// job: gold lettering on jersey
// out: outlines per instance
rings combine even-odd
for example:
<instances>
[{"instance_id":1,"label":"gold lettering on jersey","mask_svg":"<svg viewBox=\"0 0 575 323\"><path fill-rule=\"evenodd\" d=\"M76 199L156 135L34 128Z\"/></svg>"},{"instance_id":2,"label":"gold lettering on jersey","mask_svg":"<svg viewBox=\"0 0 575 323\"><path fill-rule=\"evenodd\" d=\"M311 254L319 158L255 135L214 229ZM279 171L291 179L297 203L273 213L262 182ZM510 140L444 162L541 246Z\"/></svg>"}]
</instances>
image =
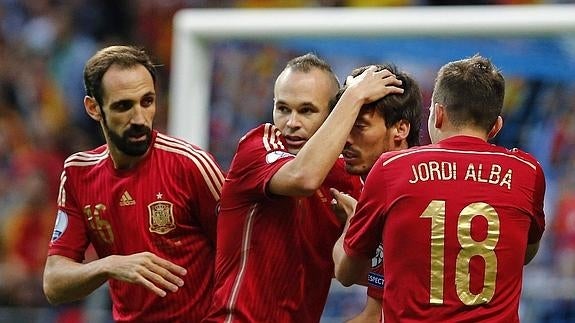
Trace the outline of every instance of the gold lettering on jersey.
<instances>
[{"instance_id":1,"label":"gold lettering on jersey","mask_svg":"<svg viewBox=\"0 0 575 323\"><path fill-rule=\"evenodd\" d=\"M424 182L427 181L443 180L441 181L450 180L457 180L457 167L455 162L444 162L430 161L428 162L420 163L417 165L411 165L413 176L409 181L409 183L414 184L420 181Z\"/></svg>"},{"instance_id":2,"label":"gold lettering on jersey","mask_svg":"<svg viewBox=\"0 0 575 323\"><path fill-rule=\"evenodd\" d=\"M89 226L103 242L110 244L114 243L114 235L110 223L106 220L102 219L101 216L106 210L106 205L99 203L101 204L97 204L93 207L90 205L84 205L83 212L86 217Z\"/></svg>"},{"instance_id":3,"label":"gold lettering on jersey","mask_svg":"<svg viewBox=\"0 0 575 323\"><path fill-rule=\"evenodd\" d=\"M497 185L511 190L512 174L512 169L504 170L501 165L495 164L490 165L479 163L469 163L465 169L465 174L462 180ZM457 163L444 161L440 162L436 161L427 161L415 165L411 165L412 177L407 181L413 185L419 182L434 181L442 181L457 180Z\"/></svg>"},{"instance_id":4,"label":"gold lettering on jersey","mask_svg":"<svg viewBox=\"0 0 575 323\"><path fill-rule=\"evenodd\" d=\"M160 234L165 234L176 228L175 221L173 214L173 205L171 202L163 201L157 201L148 205L149 217L149 231L154 232Z\"/></svg>"},{"instance_id":5,"label":"gold lettering on jersey","mask_svg":"<svg viewBox=\"0 0 575 323\"><path fill-rule=\"evenodd\" d=\"M488 169L490 170L484 172L484 168L483 164L479 164L475 165L472 163L470 163L467 168L466 174L463 180L470 181L474 181L478 182L487 183L500 186L505 187L510 190L511 188L512 174L512 170L510 169L507 170L503 176L502 173L503 170L501 166L497 164L492 164Z\"/></svg>"}]
</instances>

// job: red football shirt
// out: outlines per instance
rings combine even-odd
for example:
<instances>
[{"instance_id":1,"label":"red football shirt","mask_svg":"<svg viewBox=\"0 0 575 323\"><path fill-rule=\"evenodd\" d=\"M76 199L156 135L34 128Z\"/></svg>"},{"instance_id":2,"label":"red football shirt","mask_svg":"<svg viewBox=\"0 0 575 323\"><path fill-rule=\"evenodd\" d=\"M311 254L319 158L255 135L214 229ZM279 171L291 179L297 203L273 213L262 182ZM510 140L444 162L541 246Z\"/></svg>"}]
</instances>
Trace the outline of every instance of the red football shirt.
<instances>
[{"instance_id":1,"label":"red football shirt","mask_svg":"<svg viewBox=\"0 0 575 323\"><path fill-rule=\"evenodd\" d=\"M306 199L307 207L301 209L302 223L300 227L304 243L303 247L307 254L304 257L309 268L306 272L306 280L303 286L316 289L316 296L305 298L305 305L311 312L310 317L314 318L309 322L319 322L321 313L325 306L334 272L334 266L332 254L334 245L343 232L344 223L336 217L331 208L332 196L328 188L335 188L358 199L362 186L360 177L351 175L345 170L345 163L343 158L339 158L313 198Z\"/></svg>"},{"instance_id":2,"label":"red football shirt","mask_svg":"<svg viewBox=\"0 0 575 323\"><path fill-rule=\"evenodd\" d=\"M333 169L320 190L310 197L271 196L265 191L268 182L280 167L295 156L286 151L281 132L272 124L264 124L252 130L242 138L230 167L222 192L221 208L218 217L218 237L216 257L216 279L213 305L207 322L318 322L321 316L333 274L331 251L342 229L330 207L331 197L328 190L329 185L345 192L359 189L358 179L345 173L342 161Z\"/></svg>"},{"instance_id":3,"label":"red football shirt","mask_svg":"<svg viewBox=\"0 0 575 323\"><path fill-rule=\"evenodd\" d=\"M58 203L58 216L48 255L62 255L80 262L84 260L84 253L89 244L93 245L99 257L114 255L127 255L145 251L150 251L187 269L184 287L175 293L169 293L163 298L140 286L114 280L109 280L114 319L119 322L155 322L198 321L204 317L210 304L213 287L213 271L216 216L216 209L223 181L223 175L211 156L196 146L154 131L151 152L133 169L125 171L114 169L106 144L92 151L76 153L67 159L62 173Z\"/></svg>"},{"instance_id":4,"label":"red football shirt","mask_svg":"<svg viewBox=\"0 0 575 323\"><path fill-rule=\"evenodd\" d=\"M383 297L384 285L385 278L384 277L384 271L383 266L384 262L383 255L383 245L380 243L377 248L374 256L371 260L371 268L368 274L367 283L367 295L370 297L381 301Z\"/></svg>"},{"instance_id":5,"label":"red football shirt","mask_svg":"<svg viewBox=\"0 0 575 323\"><path fill-rule=\"evenodd\" d=\"M380 301L381 303L383 296L384 281L383 262L383 245L380 243L377 248L374 256L371 260L371 266L370 271L367 278L367 295L370 297ZM361 186L363 189L363 181L361 181Z\"/></svg>"},{"instance_id":6,"label":"red football shirt","mask_svg":"<svg viewBox=\"0 0 575 323\"><path fill-rule=\"evenodd\" d=\"M509 150L487 143L481 139L456 135L437 144L382 155L368 176L358 204L356 215L352 219L344 243L345 252L351 256L372 257L379 242L383 240L385 285L383 299L383 309L386 322L481 322L518 322L518 308L521 291L524 259L527 244L540 241L545 225L543 207L545 184L543 171L537 161L528 154L515 149Z\"/></svg>"}]
</instances>

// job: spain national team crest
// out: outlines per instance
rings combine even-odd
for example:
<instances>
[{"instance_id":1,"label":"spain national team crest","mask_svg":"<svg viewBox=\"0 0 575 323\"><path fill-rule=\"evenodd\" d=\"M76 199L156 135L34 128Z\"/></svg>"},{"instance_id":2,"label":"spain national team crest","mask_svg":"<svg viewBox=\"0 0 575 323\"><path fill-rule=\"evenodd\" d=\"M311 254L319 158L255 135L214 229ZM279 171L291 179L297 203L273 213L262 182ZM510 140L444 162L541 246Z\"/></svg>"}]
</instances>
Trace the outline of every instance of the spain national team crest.
<instances>
[{"instance_id":1,"label":"spain national team crest","mask_svg":"<svg viewBox=\"0 0 575 323\"><path fill-rule=\"evenodd\" d=\"M157 201L148 205L149 215L149 232L155 232L159 234L165 234L171 231L176 227L174 218L173 213L173 204L169 202L165 201Z\"/></svg>"}]
</instances>

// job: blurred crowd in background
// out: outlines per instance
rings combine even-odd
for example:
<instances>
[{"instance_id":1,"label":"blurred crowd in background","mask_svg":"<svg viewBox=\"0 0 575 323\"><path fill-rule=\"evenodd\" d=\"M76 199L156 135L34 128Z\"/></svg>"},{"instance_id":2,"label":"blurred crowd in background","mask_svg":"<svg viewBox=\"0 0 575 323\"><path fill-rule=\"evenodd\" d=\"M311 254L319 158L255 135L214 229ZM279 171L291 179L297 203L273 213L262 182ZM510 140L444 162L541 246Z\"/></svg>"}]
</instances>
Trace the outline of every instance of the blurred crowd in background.
<instances>
[{"instance_id":1,"label":"blurred crowd in background","mask_svg":"<svg viewBox=\"0 0 575 323\"><path fill-rule=\"evenodd\" d=\"M458 5L463 1L371 0L295 0L291 1L237 0L124 0L0 0L0 322L38 314L37 322L84 322L83 303L54 307L48 306L42 292L41 278L49 239L54 225L58 184L63 161L70 153L94 147L104 142L97 125L84 113L82 73L84 63L97 49L110 44L133 44L146 47L160 65L160 107L155 125L158 130L167 131L168 98L171 49L172 17L178 9L218 7L222 8L277 7ZM519 76L508 77L504 130L497 139L497 143L509 147L519 147L532 153L541 161L548 177L548 227L540 254L526 270L524 294L525 322L571 322L575 320L575 74L572 80L550 81ZM294 49L283 49L272 46L236 43L217 46L213 78L209 148L225 169L240 136L255 124L271 120L273 82L287 60L301 53ZM435 71L415 70L414 74L423 86L424 102L428 104ZM533 4L571 2L567 1L475 0L465 4ZM372 63L358 60L346 63L346 67Z\"/></svg>"}]
</instances>

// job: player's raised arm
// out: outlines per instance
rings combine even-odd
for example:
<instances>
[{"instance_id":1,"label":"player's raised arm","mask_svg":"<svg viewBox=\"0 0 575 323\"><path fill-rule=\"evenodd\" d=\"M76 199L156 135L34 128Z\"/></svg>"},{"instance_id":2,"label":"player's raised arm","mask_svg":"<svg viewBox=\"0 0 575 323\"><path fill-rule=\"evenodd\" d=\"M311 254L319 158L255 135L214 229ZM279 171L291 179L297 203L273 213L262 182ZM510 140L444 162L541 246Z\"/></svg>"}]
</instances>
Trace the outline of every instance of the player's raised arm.
<instances>
[{"instance_id":1,"label":"player's raised arm","mask_svg":"<svg viewBox=\"0 0 575 323\"><path fill-rule=\"evenodd\" d=\"M275 173L270 182L268 188L270 192L277 195L298 196L304 196L312 194L320 186L343 149L346 140L361 107L365 104L371 102L391 93L402 93L401 82L387 70L375 71L375 67L371 67L355 78L348 78L349 85L326 120L297 154L295 158L284 165ZM288 124L287 126L297 127L296 115L286 116Z\"/></svg>"}]
</instances>

